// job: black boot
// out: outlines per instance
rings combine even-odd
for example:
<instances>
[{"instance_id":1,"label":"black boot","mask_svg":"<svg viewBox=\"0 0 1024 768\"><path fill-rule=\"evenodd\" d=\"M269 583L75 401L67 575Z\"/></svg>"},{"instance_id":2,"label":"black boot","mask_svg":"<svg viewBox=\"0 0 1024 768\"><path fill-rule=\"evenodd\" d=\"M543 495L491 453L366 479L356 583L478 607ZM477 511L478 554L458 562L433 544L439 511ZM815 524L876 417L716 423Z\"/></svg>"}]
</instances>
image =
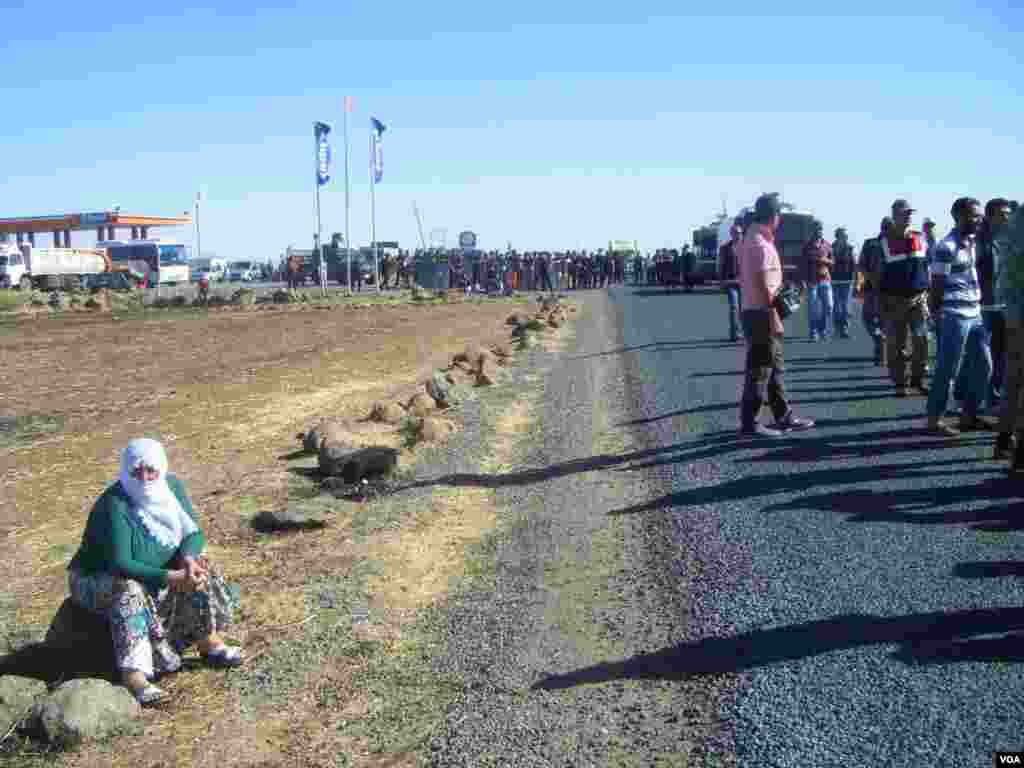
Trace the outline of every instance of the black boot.
<instances>
[{"instance_id":1,"label":"black boot","mask_svg":"<svg viewBox=\"0 0 1024 768\"><path fill-rule=\"evenodd\" d=\"M1013 458L1010 467L1010 471L1015 473L1020 472L1024 472L1024 431L1016 431L1016 444L1013 450Z\"/></svg>"},{"instance_id":2,"label":"black boot","mask_svg":"<svg viewBox=\"0 0 1024 768\"><path fill-rule=\"evenodd\" d=\"M1012 433L1008 432L1000 432L997 436L995 446L993 459L997 461L1006 460L1014 456L1014 442Z\"/></svg>"}]
</instances>

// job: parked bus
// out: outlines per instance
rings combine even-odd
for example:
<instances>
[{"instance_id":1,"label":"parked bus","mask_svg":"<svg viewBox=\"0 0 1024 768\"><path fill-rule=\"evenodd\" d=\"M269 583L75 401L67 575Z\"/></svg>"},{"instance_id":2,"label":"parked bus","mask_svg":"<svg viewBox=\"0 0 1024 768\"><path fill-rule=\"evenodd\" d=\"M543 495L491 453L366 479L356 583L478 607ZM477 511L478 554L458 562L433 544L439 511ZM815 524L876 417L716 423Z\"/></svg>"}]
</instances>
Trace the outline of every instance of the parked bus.
<instances>
[{"instance_id":1,"label":"parked bus","mask_svg":"<svg viewBox=\"0 0 1024 768\"><path fill-rule=\"evenodd\" d=\"M147 286L186 284L190 281L189 247L179 242L164 240L131 240L127 241L97 241L96 248L106 248L113 264L126 266L135 271L145 275Z\"/></svg>"}]
</instances>

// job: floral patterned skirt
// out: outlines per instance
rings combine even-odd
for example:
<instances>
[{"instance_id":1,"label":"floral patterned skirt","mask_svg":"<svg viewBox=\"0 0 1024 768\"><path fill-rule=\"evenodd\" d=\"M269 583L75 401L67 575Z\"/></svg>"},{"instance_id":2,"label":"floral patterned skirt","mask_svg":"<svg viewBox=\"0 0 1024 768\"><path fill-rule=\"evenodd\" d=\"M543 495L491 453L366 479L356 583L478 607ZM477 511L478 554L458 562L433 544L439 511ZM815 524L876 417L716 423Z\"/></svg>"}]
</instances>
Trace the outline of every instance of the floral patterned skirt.
<instances>
[{"instance_id":1,"label":"floral patterned skirt","mask_svg":"<svg viewBox=\"0 0 1024 768\"><path fill-rule=\"evenodd\" d=\"M71 599L78 605L106 619L110 623L117 669L124 672L139 671L151 680L162 674L178 671L181 666L180 653L192 644L229 625L238 606L238 595L204 559L209 574L204 590L187 594L164 588L154 594L139 582L105 572L89 574L73 569L69 573Z\"/></svg>"}]
</instances>

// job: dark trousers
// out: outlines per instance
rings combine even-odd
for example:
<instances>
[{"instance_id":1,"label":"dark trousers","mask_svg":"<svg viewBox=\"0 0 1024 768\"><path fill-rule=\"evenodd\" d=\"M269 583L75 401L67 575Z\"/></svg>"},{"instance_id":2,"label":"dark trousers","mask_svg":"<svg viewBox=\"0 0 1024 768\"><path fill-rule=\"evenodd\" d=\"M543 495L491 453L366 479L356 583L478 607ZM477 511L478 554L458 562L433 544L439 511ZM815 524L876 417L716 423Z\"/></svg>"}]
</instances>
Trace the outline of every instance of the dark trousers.
<instances>
[{"instance_id":1,"label":"dark trousers","mask_svg":"<svg viewBox=\"0 0 1024 768\"><path fill-rule=\"evenodd\" d=\"M741 425L745 430L753 427L763 406L768 404L776 420L782 420L790 411L785 389L784 372L783 338L771 334L768 309L743 310L742 321L747 343L746 368L741 408Z\"/></svg>"}]
</instances>

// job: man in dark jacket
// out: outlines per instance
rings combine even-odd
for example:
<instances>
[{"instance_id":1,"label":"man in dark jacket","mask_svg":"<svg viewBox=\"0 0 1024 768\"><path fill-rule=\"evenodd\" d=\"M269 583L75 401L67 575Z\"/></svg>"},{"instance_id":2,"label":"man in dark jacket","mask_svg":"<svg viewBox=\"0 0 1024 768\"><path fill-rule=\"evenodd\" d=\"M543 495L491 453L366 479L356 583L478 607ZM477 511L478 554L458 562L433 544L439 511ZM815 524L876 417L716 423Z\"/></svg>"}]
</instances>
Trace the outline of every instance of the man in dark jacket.
<instances>
[{"instance_id":1,"label":"man in dark jacket","mask_svg":"<svg viewBox=\"0 0 1024 768\"><path fill-rule=\"evenodd\" d=\"M719 279L728 300L729 310L730 341L735 342L743 339L739 315L741 300L739 282L738 263L735 248L742 238L742 229L738 223L734 223L730 230L730 240L720 248L719 257Z\"/></svg>"},{"instance_id":2,"label":"man in dark jacket","mask_svg":"<svg viewBox=\"0 0 1024 768\"><path fill-rule=\"evenodd\" d=\"M892 222L891 217L884 217L880 224L880 233L878 237L864 240L858 265L858 293L863 297L862 318L866 330L874 343L874 359L876 365L887 366L885 337L881 314L881 297L876 275L881 269L881 250L877 240L886 234Z\"/></svg>"},{"instance_id":3,"label":"man in dark jacket","mask_svg":"<svg viewBox=\"0 0 1024 768\"><path fill-rule=\"evenodd\" d=\"M834 301L834 324L840 338L849 338L849 309L856 268L856 260L853 247L849 242L845 228L841 227L835 230L835 240L831 247L833 263L832 268L832 281Z\"/></svg>"}]
</instances>

